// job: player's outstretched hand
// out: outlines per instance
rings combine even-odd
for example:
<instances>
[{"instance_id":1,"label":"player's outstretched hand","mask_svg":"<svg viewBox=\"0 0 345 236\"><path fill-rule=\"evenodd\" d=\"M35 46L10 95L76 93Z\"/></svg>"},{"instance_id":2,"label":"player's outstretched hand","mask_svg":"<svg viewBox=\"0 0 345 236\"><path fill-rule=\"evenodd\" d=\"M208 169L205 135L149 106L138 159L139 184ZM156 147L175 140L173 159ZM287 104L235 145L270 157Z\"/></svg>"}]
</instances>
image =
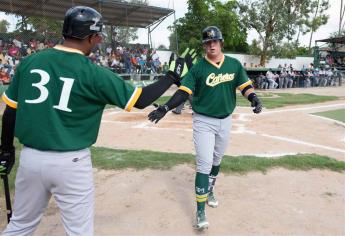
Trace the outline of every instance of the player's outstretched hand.
<instances>
[{"instance_id":1,"label":"player's outstretched hand","mask_svg":"<svg viewBox=\"0 0 345 236\"><path fill-rule=\"evenodd\" d=\"M15 149L9 151L5 151L1 150L0 155L0 175L5 175L9 174L15 162Z\"/></svg>"},{"instance_id":2,"label":"player's outstretched hand","mask_svg":"<svg viewBox=\"0 0 345 236\"><path fill-rule=\"evenodd\" d=\"M168 106L167 105L163 105L153 104L156 108L157 109L153 111L148 114L148 118L151 122L158 123L160 119L162 119L166 114L169 110Z\"/></svg>"},{"instance_id":3,"label":"player's outstretched hand","mask_svg":"<svg viewBox=\"0 0 345 236\"><path fill-rule=\"evenodd\" d=\"M251 102L251 107L254 107L253 112L257 114L261 112L262 110L262 104L260 100L257 96L254 96Z\"/></svg>"},{"instance_id":4,"label":"player's outstretched hand","mask_svg":"<svg viewBox=\"0 0 345 236\"><path fill-rule=\"evenodd\" d=\"M196 58L197 54L196 54L194 49L190 49L188 48L183 52L184 53L175 60L174 59L174 53L171 54L169 62L169 70L168 72L174 80L174 83L178 86L180 85L180 81L181 79L196 62Z\"/></svg>"}]
</instances>

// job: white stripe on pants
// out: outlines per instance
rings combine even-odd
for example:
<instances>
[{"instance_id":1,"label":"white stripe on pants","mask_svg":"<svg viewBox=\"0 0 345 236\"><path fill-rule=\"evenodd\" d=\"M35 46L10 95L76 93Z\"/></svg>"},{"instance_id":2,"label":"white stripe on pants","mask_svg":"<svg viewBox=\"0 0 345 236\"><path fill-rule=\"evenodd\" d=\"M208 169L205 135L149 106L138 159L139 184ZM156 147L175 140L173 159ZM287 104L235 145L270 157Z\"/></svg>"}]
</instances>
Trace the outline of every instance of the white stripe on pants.
<instances>
[{"instance_id":1,"label":"white stripe on pants","mask_svg":"<svg viewBox=\"0 0 345 236\"><path fill-rule=\"evenodd\" d=\"M196 153L196 164L197 172L205 174L210 174L211 169L213 165L217 166L220 165L223 156L227 147L230 136L231 123L231 115L223 119L214 118L202 115L197 113L193 113L193 136Z\"/></svg>"},{"instance_id":2,"label":"white stripe on pants","mask_svg":"<svg viewBox=\"0 0 345 236\"><path fill-rule=\"evenodd\" d=\"M23 236L32 235L36 229L52 194L55 199L60 210L62 222L67 235L72 236L89 236L93 235L93 211L94 197L93 176L91 158L89 149L85 149L77 151L65 152L40 151L32 148L24 147L20 155L19 166L16 177L13 215L2 236Z\"/></svg>"}]
</instances>

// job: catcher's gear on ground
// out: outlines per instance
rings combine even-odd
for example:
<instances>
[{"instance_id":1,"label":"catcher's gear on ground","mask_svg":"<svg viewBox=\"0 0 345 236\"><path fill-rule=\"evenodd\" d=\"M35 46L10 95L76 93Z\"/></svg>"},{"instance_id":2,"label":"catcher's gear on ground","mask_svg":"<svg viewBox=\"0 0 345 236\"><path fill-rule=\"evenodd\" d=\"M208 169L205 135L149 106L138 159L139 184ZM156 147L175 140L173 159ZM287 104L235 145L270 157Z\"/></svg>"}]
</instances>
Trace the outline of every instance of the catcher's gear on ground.
<instances>
[{"instance_id":1,"label":"catcher's gear on ground","mask_svg":"<svg viewBox=\"0 0 345 236\"><path fill-rule=\"evenodd\" d=\"M162 119L169 110L169 107L167 105L163 105L153 104L153 105L158 108L157 109L151 112L150 112L148 116L150 121L153 122L158 123L159 120Z\"/></svg>"},{"instance_id":2,"label":"catcher's gear on ground","mask_svg":"<svg viewBox=\"0 0 345 236\"><path fill-rule=\"evenodd\" d=\"M5 151L1 150L0 155L0 175L5 175L9 174L15 162L15 149L11 149L13 150Z\"/></svg>"},{"instance_id":3,"label":"catcher's gear on ground","mask_svg":"<svg viewBox=\"0 0 345 236\"><path fill-rule=\"evenodd\" d=\"M62 33L65 38L67 37L71 38L84 39L92 34L96 34L102 32L103 25L102 18L101 14L95 10L89 7L83 6L78 6L70 8L66 13L64 20L63 29Z\"/></svg>"},{"instance_id":4,"label":"catcher's gear on ground","mask_svg":"<svg viewBox=\"0 0 345 236\"><path fill-rule=\"evenodd\" d=\"M191 51L188 47L182 54L182 55L175 60L174 59L174 54L172 53L169 60L169 70L170 71L166 72L174 78L174 83L178 86L180 85L180 81L181 79L196 62L196 54L194 49L191 49Z\"/></svg>"},{"instance_id":5,"label":"catcher's gear on ground","mask_svg":"<svg viewBox=\"0 0 345 236\"><path fill-rule=\"evenodd\" d=\"M253 112L257 114L261 112L262 110L262 104L260 100L255 93L251 93L248 97L248 99L251 103L251 107L254 107Z\"/></svg>"},{"instance_id":6,"label":"catcher's gear on ground","mask_svg":"<svg viewBox=\"0 0 345 236\"><path fill-rule=\"evenodd\" d=\"M203 44L209 41L214 40L218 40L222 42L224 41L222 34L218 27L214 26L207 26L202 32L202 42Z\"/></svg>"}]
</instances>

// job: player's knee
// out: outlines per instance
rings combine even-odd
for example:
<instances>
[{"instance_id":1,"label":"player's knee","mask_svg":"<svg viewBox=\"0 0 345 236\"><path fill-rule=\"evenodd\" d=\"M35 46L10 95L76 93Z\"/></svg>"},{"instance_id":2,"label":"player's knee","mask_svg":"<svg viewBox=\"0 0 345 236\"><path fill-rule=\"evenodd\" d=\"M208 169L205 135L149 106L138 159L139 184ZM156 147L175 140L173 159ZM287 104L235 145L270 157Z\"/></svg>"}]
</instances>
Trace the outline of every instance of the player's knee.
<instances>
[{"instance_id":1,"label":"player's knee","mask_svg":"<svg viewBox=\"0 0 345 236\"><path fill-rule=\"evenodd\" d=\"M198 160L197 161L196 166L197 172L204 174L209 174L211 170L212 166L212 161Z\"/></svg>"}]
</instances>

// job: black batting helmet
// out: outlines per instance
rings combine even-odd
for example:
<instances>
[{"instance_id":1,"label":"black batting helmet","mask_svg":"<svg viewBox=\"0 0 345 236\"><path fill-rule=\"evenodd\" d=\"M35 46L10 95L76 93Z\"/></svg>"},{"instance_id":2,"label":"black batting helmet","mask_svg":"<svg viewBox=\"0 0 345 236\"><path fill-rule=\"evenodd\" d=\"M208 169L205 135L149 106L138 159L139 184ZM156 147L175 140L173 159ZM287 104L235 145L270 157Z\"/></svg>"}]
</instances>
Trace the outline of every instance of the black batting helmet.
<instances>
[{"instance_id":1,"label":"black batting helmet","mask_svg":"<svg viewBox=\"0 0 345 236\"><path fill-rule=\"evenodd\" d=\"M224 40L222 34L218 27L214 26L207 26L202 32L202 42L203 44L209 41L214 40L220 40L222 43Z\"/></svg>"},{"instance_id":2,"label":"black batting helmet","mask_svg":"<svg viewBox=\"0 0 345 236\"><path fill-rule=\"evenodd\" d=\"M102 32L103 25L102 18L101 14L94 9L89 7L83 6L76 6L71 8L66 12L64 20L63 29L62 33L65 38L67 37L71 38L84 39L90 35Z\"/></svg>"}]
</instances>

